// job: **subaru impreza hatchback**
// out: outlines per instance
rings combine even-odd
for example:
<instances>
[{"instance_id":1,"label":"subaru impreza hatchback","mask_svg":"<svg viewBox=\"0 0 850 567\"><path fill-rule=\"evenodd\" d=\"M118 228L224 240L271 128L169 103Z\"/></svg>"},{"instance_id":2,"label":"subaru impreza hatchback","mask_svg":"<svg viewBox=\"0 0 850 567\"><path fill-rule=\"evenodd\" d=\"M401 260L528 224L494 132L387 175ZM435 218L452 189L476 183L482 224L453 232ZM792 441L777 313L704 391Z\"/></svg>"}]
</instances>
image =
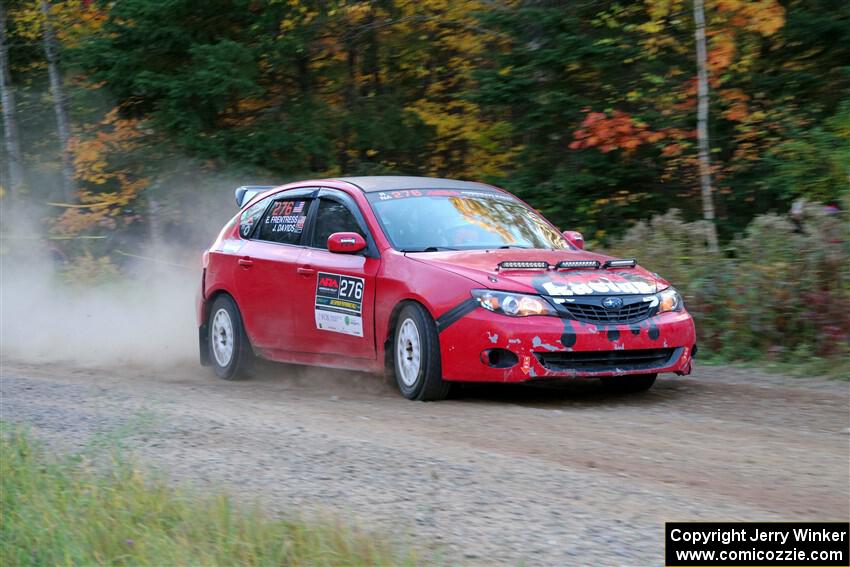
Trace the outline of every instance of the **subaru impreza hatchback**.
<instances>
[{"instance_id":1,"label":"subaru impreza hatchback","mask_svg":"<svg viewBox=\"0 0 850 567\"><path fill-rule=\"evenodd\" d=\"M227 380L247 375L254 357L283 362L393 374L402 394L413 401L443 399L454 382L523 382L597 376L608 386L628 392L650 389L658 373L689 374L696 349L694 324L678 293L668 282L637 265L634 259L619 259L584 251L580 233L559 230L529 206L502 189L481 183L432 178L381 176L302 181L278 187L243 187L236 190L241 211L229 221L203 258L203 270L197 308L201 362Z\"/></svg>"}]
</instances>

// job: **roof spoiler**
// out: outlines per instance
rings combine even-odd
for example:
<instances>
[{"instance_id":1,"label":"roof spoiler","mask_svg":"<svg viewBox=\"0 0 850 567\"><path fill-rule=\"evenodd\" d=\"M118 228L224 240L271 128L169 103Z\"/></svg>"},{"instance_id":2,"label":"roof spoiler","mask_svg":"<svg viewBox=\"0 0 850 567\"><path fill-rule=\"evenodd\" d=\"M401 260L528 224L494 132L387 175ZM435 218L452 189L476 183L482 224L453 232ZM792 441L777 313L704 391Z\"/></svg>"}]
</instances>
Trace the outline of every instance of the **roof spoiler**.
<instances>
[{"instance_id":1,"label":"roof spoiler","mask_svg":"<svg viewBox=\"0 0 850 567\"><path fill-rule=\"evenodd\" d=\"M240 208L248 202L255 196L260 193L275 187L276 186L242 186L235 189L235 197L237 204Z\"/></svg>"}]
</instances>

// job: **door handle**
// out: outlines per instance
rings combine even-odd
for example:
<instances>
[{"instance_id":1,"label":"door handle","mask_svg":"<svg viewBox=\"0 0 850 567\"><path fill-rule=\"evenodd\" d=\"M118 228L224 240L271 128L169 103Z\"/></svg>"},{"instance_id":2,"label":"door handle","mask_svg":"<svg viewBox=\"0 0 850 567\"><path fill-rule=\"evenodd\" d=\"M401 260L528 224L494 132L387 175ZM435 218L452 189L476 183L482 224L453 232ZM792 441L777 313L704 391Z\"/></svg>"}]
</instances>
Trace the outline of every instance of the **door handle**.
<instances>
[{"instance_id":1,"label":"door handle","mask_svg":"<svg viewBox=\"0 0 850 567\"><path fill-rule=\"evenodd\" d=\"M254 263L252 259L248 258L239 258L237 262L240 266L247 268L251 267Z\"/></svg>"},{"instance_id":2,"label":"door handle","mask_svg":"<svg viewBox=\"0 0 850 567\"><path fill-rule=\"evenodd\" d=\"M297 273L304 276L310 276L315 274L316 270L311 267L307 266L297 267Z\"/></svg>"}]
</instances>

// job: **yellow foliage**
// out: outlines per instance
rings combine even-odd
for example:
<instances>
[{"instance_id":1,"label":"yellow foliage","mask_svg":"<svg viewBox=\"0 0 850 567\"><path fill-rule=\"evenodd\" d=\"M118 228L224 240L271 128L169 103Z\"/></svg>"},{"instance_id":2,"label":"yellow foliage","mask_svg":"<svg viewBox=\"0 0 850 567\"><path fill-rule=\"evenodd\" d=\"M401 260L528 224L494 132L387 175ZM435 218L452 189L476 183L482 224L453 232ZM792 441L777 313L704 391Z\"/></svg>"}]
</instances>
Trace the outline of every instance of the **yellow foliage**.
<instances>
[{"instance_id":1,"label":"yellow foliage","mask_svg":"<svg viewBox=\"0 0 850 567\"><path fill-rule=\"evenodd\" d=\"M100 28L106 20L106 12L100 9L97 2L85 2L81 0L65 0L58 3L51 3L49 13L51 22L57 37L65 46L70 47L77 45L79 39L91 34ZM42 38L44 26L44 17L41 11L41 0L26 0L9 9L9 18L15 30L16 35L31 41L36 41Z\"/></svg>"},{"instance_id":2,"label":"yellow foliage","mask_svg":"<svg viewBox=\"0 0 850 567\"><path fill-rule=\"evenodd\" d=\"M771 35L777 31L785 24L785 8L776 0L714 0L718 13L723 15L732 26L765 35Z\"/></svg>"},{"instance_id":3,"label":"yellow foliage","mask_svg":"<svg viewBox=\"0 0 850 567\"><path fill-rule=\"evenodd\" d=\"M415 37L428 40L432 49L416 52L403 46L400 56L412 77L424 81L427 86L421 98L407 108L435 131L436 139L424 165L429 174L443 174L448 171L465 177L502 176L511 160L521 149L510 143L511 127L507 122L483 116L477 105L469 101L456 98L453 93L471 90L475 87L472 71L488 49L507 48L506 40L498 36L484 34L473 14L488 8L488 2L480 0L403 0L395 3L401 12L396 26L386 31L388 35L381 41L399 41L393 38ZM509 75L511 71L510 67L499 70L502 75ZM423 56L433 58L423 61Z\"/></svg>"},{"instance_id":4,"label":"yellow foliage","mask_svg":"<svg viewBox=\"0 0 850 567\"><path fill-rule=\"evenodd\" d=\"M778 0L707 0L705 4L707 19L707 34L711 41L710 72L715 75L732 64L736 56L743 57L738 51L738 36L743 33L753 33L763 36L772 35L785 24L785 10ZM674 34L665 33L667 27L679 27L684 25L689 29L692 24L690 13L692 4L683 0L644 0L643 9L648 19L636 27L646 35L640 42L647 54L653 55L664 49L681 53L685 49L691 49L691 45L685 45L678 41ZM632 17L640 4L633 4L626 13Z\"/></svg>"},{"instance_id":5,"label":"yellow foliage","mask_svg":"<svg viewBox=\"0 0 850 567\"><path fill-rule=\"evenodd\" d=\"M81 207L67 208L53 226L51 232L63 236L78 235L94 228L114 229L117 225L116 219L128 205L134 201L140 192L148 186L150 181L137 170L120 167L114 164L115 158L140 149L147 135L139 120L120 118L119 111L116 107L108 113L89 136L72 138L70 148L74 161L75 175L81 186L78 194ZM133 217L126 217L123 222L131 222Z\"/></svg>"}]
</instances>

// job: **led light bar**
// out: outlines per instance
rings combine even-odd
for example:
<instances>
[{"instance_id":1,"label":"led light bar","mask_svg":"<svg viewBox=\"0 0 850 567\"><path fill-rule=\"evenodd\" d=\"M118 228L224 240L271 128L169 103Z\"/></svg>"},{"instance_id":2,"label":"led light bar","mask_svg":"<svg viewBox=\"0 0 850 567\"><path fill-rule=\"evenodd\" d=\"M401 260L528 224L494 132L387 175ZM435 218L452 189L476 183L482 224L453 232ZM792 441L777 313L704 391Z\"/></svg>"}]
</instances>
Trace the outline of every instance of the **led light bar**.
<instances>
[{"instance_id":1,"label":"led light bar","mask_svg":"<svg viewBox=\"0 0 850 567\"><path fill-rule=\"evenodd\" d=\"M586 268L591 268L598 269L600 266L600 262L597 260L566 260L556 263L556 269Z\"/></svg>"},{"instance_id":2,"label":"led light bar","mask_svg":"<svg viewBox=\"0 0 850 567\"><path fill-rule=\"evenodd\" d=\"M631 259L613 260L609 260L604 263L603 268L615 268L634 267L637 265L635 257Z\"/></svg>"},{"instance_id":3,"label":"led light bar","mask_svg":"<svg viewBox=\"0 0 850 567\"><path fill-rule=\"evenodd\" d=\"M549 264L545 261L503 261L497 266L501 269L549 269Z\"/></svg>"}]
</instances>

